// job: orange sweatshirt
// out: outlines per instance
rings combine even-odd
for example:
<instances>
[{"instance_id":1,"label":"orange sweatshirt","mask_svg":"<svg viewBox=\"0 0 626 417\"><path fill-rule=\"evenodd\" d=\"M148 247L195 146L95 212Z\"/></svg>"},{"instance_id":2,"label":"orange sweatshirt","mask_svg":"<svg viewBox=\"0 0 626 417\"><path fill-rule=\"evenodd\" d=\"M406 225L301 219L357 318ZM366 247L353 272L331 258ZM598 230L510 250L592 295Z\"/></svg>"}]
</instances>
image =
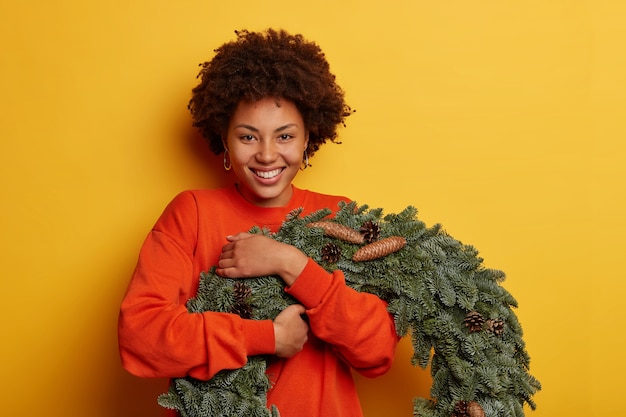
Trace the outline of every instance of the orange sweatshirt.
<instances>
[{"instance_id":1,"label":"orange sweatshirt","mask_svg":"<svg viewBox=\"0 0 626 417\"><path fill-rule=\"evenodd\" d=\"M189 314L185 305L188 299L196 295L200 274L216 265L227 236L248 230L255 225L276 231L291 210L303 206L305 215L323 208L337 209L338 202L347 199L293 188L293 197L286 207L262 208L249 203L240 196L235 187L213 190L187 191L180 194L169 204L147 237L141 249L137 265L121 305L118 327L120 352L123 366L132 374L143 377L163 377L174 378L188 376L207 381L220 370L241 368L246 362L248 356L275 353L273 323L269 320L245 320L234 314L213 312ZM392 318L386 310L386 304L374 295L356 292L346 285L342 271L328 273L311 259L293 285L285 290L306 307L310 327L309 338L302 351L289 359L276 358L270 361L267 372L274 385L268 393L268 405L275 404L283 417L361 417L362 413L350 369L369 377L381 375L390 368L398 341Z\"/></svg>"}]
</instances>

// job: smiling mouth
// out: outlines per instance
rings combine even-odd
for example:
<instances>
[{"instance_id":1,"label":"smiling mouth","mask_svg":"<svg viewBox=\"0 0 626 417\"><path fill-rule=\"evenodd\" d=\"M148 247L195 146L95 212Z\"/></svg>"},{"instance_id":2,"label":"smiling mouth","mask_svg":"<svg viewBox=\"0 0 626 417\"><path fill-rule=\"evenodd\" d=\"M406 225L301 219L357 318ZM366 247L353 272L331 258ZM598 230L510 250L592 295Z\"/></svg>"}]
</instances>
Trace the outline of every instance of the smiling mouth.
<instances>
[{"instance_id":1,"label":"smiling mouth","mask_svg":"<svg viewBox=\"0 0 626 417\"><path fill-rule=\"evenodd\" d=\"M275 177L280 174L283 170L282 168L278 168L270 171L259 171L253 170L256 176L257 176L264 179L270 179Z\"/></svg>"}]
</instances>

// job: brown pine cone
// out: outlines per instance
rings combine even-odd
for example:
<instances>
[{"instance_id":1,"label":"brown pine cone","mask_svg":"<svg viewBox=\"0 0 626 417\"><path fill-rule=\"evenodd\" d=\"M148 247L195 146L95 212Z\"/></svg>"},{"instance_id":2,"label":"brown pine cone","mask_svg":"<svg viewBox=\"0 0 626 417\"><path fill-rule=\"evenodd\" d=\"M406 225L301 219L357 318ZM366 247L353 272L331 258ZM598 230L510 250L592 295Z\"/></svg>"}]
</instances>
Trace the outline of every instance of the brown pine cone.
<instances>
[{"instance_id":1,"label":"brown pine cone","mask_svg":"<svg viewBox=\"0 0 626 417\"><path fill-rule=\"evenodd\" d=\"M363 235L365 242L371 243L379 239L380 235L380 228L378 224L371 221L366 221L358 231Z\"/></svg>"},{"instance_id":2,"label":"brown pine cone","mask_svg":"<svg viewBox=\"0 0 626 417\"><path fill-rule=\"evenodd\" d=\"M485 414L483 409L478 402L474 401L472 401L467 404L467 415L470 417L485 417Z\"/></svg>"},{"instance_id":3,"label":"brown pine cone","mask_svg":"<svg viewBox=\"0 0 626 417\"><path fill-rule=\"evenodd\" d=\"M340 247L332 243L327 243L321 250L322 258L325 262L330 263L336 263L340 259L341 251Z\"/></svg>"},{"instance_id":4,"label":"brown pine cone","mask_svg":"<svg viewBox=\"0 0 626 417\"><path fill-rule=\"evenodd\" d=\"M468 408L468 402L463 400L456 402L453 413L451 417L468 417L468 412L467 414Z\"/></svg>"},{"instance_id":5,"label":"brown pine cone","mask_svg":"<svg viewBox=\"0 0 626 417\"><path fill-rule=\"evenodd\" d=\"M250 287L240 281L236 281L234 284L233 291L235 302L231 308L230 312L236 314L245 319L248 319L252 317L252 308L247 302L252 292Z\"/></svg>"},{"instance_id":6,"label":"brown pine cone","mask_svg":"<svg viewBox=\"0 0 626 417\"><path fill-rule=\"evenodd\" d=\"M342 224L326 221L319 221L310 223L306 226L320 228L324 230L325 235L339 239L349 243L362 244L364 243L364 238L362 234L358 231L347 226L341 225Z\"/></svg>"},{"instance_id":7,"label":"brown pine cone","mask_svg":"<svg viewBox=\"0 0 626 417\"><path fill-rule=\"evenodd\" d=\"M368 244L358 249L353 256L353 261L358 262L373 260L389 255L403 248L406 244L406 238L399 236L392 236Z\"/></svg>"},{"instance_id":8,"label":"brown pine cone","mask_svg":"<svg viewBox=\"0 0 626 417\"><path fill-rule=\"evenodd\" d=\"M233 291L236 302L240 301L245 302L247 298L251 295L251 289L244 283L240 281L236 281L234 284Z\"/></svg>"},{"instance_id":9,"label":"brown pine cone","mask_svg":"<svg viewBox=\"0 0 626 417\"><path fill-rule=\"evenodd\" d=\"M480 332L485 321L483 316L479 313L475 311L468 312L464 320L465 327L468 327L470 333L476 332Z\"/></svg>"},{"instance_id":10,"label":"brown pine cone","mask_svg":"<svg viewBox=\"0 0 626 417\"><path fill-rule=\"evenodd\" d=\"M504 328L505 324L503 320L497 319L490 319L486 321L486 330L489 331L498 336L502 335L504 332Z\"/></svg>"},{"instance_id":11,"label":"brown pine cone","mask_svg":"<svg viewBox=\"0 0 626 417\"><path fill-rule=\"evenodd\" d=\"M253 312L252 307L248 304L244 302L237 302L231 307L230 312L239 315L241 318L248 319L252 318L252 314Z\"/></svg>"}]
</instances>

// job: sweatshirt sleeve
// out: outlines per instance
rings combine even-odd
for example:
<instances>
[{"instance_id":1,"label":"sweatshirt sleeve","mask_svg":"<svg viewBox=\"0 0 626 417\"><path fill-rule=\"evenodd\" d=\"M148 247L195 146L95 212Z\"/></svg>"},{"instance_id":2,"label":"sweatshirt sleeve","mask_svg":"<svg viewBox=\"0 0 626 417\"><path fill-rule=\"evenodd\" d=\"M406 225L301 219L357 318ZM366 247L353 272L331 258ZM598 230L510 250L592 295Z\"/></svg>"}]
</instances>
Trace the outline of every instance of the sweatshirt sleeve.
<instances>
[{"instance_id":1,"label":"sweatshirt sleeve","mask_svg":"<svg viewBox=\"0 0 626 417\"><path fill-rule=\"evenodd\" d=\"M352 367L358 372L367 377L376 377L390 370L399 338L396 333L393 317L387 312L387 303L374 295L354 290L346 285L343 273L339 270L329 273L310 258L307 265L293 285L285 290L305 306L311 329L316 336L332 345L338 354Z\"/></svg>"},{"instance_id":2,"label":"sweatshirt sleeve","mask_svg":"<svg viewBox=\"0 0 626 417\"><path fill-rule=\"evenodd\" d=\"M189 376L207 381L220 370L241 368L246 362L248 356L274 353L275 347L273 324L268 320L259 321L245 320L234 314L212 312L198 313L189 313L185 305L187 299L183 294L189 294L193 283L193 258L197 240L197 206L192 194L181 194L170 203L146 239L141 249L137 265L121 304L118 325L118 336L121 359L125 369L135 375L145 377L178 377Z\"/></svg>"}]
</instances>

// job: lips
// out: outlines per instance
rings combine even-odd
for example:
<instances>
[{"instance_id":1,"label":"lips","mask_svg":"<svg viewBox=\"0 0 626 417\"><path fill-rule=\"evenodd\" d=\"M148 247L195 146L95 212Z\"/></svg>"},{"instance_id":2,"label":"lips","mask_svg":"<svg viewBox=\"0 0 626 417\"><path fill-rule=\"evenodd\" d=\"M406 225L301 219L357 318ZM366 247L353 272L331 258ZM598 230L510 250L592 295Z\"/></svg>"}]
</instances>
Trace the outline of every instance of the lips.
<instances>
[{"instance_id":1,"label":"lips","mask_svg":"<svg viewBox=\"0 0 626 417\"><path fill-rule=\"evenodd\" d=\"M273 170L267 171L263 171L253 170L254 174L259 177L265 179L271 179L275 177L280 174L283 170L283 168L278 168Z\"/></svg>"}]
</instances>

